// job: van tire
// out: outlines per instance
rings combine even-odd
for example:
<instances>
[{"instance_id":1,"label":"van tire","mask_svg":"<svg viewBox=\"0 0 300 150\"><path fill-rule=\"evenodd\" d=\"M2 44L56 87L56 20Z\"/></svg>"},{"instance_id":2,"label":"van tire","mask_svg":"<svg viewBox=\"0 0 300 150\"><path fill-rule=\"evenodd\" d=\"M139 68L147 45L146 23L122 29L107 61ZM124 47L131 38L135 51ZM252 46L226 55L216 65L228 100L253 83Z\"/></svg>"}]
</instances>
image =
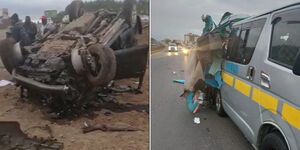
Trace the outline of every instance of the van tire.
<instances>
[{"instance_id":1,"label":"van tire","mask_svg":"<svg viewBox=\"0 0 300 150\"><path fill-rule=\"evenodd\" d=\"M267 150L269 149L274 150L272 149L277 150L288 150L288 147L284 139L281 134L277 131L273 132L272 132L268 134L264 137L261 145L259 149L260 150Z\"/></svg>"},{"instance_id":2,"label":"van tire","mask_svg":"<svg viewBox=\"0 0 300 150\"><path fill-rule=\"evenodd\" d=\"M227 115L225 111L224 110L222 102L221 94L219 90L216 92L215 101L215 103L217 114L222 117L226 117Z\"/></svg>"}]
</instances>

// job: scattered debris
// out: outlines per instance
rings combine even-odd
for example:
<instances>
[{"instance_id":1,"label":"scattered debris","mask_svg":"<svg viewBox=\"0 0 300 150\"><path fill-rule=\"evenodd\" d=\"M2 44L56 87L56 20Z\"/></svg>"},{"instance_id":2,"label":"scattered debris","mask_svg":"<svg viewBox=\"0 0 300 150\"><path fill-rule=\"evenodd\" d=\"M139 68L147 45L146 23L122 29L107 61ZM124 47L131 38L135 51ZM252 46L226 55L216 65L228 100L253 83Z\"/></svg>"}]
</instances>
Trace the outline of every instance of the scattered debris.
<instances>
[{"instance_id":1,"label":"scattered debris","mask_svg":"<svg viewBox=\"0 0 300 150\"><path fill-rule=\"evenodd\" d=\"M128 124L119 122L119 123L104 124L90 125L85 126L87 125L85 125L82 129L83 133L88 133L93 131L100 130L106 132L115 132L113 131L117 132L128 131L126 132L131 131L142 131L141 129L135 128Z\"/></svg>"},{"instance_id":2,"label":"scattered debris","mask_svg":"<svg viewBox=\"0 0 300 150\"><path fill-rule=\"evenodd\" d=\"M198 117L194 117L194 120L193 120L195 124L200 124L200 118Z\"/></svg>"},{"instance_id":3,"label":"scattered debris","mask_svg":"<svg viewBox=\"0 0 300 150\"><path fill-rule=\"evenodd\" d=\"M14 83L10 81L6 80L0 80L0 87L6 86L9 85L14 85Z\"/></svg>"},{"instance_id":4,"label":"scattered debris","mask_svg":"<svg viewBox=\"0 0 300 150\"><path fill-rule=\"evenodd\" d=\"M19 122L0 122L0 149L3 150L63 150L63 143L58 142L54 139L45 139L36 137L32 138L29 137L21 131Z\"/></svg>"},{"instance_id":5,"label":"scattered debris","mask_svg":"<svg viewBox=\"0 0 300 150\"><path fill-rule=\"evenodd\" d=\"M109 89L116 93L133 92L131 93L138 94L142 94L142 91L136 88L130 86L124 85L120 85L122 86L118 86L112 87Z\"/></svg>"},{"instance_id":6,"label":"scattered debris","mask_svg":"<svg viewBox=\"0 0 300 150\"><path fill-rule=\"evenodd\" d=\"M33 126L25 130L25 133L30 133L28 132L33 133L33 130L39 129L40 130L47 132L49 138L53 138L54 136L53 137L53 132L50 126L48 125L44 125L46 126Z\"/></svg>"},{"instance_id":7,"label":"scattered debris","mask_svg":"<svg viewBox=\"0 0 300 150\"><path fill-rule=\"evenodd\" d=\"M184 84L185 80L176 79L174 80L172 81L176 83Z\"/></svg>"}]
</instances>

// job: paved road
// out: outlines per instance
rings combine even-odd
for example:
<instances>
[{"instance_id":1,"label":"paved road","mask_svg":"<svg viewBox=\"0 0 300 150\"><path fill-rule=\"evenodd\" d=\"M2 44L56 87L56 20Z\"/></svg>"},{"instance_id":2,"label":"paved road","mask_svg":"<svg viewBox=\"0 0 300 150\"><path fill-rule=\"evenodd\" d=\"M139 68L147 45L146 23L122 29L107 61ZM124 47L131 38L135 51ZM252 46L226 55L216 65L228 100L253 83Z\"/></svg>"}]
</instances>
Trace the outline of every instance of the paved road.
<instances>
[{"instance_id":1,"label":"paved road","mask_svg":"<svg viewBox=\"0 0 300 150\"><path fill-rule=\"evenodd\" d=\"M195 114L190 113L187 109L184 101L180 100L179 96L183 90L183 85L177 83L173 83L171 79L182 79L184 74L183 68L187 61L187 57L182 55L176 56L168 56L166 52L158 52L160 53L153 54L151 60L151 75L152 89L151 98L151 133L151 145L153 150L253 150L252 146L248 142L236 125L232 121L230 118L222 118L217 115L214 110L210 108L201 110L199 113ZM201 123L196 125L193 121L193 117L200 117Z\"/></svg>"}]
</instances>

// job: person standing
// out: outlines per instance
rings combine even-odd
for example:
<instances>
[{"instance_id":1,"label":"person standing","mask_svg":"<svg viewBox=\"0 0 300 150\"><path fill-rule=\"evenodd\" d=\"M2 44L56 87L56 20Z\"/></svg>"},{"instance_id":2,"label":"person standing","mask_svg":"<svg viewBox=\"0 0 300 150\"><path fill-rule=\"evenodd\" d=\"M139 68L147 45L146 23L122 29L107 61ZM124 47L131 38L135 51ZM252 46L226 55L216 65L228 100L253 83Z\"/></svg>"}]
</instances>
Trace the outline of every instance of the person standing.
<instances>
[{"instance_id":1,"label":"person standing","mask_svg":"<svg viewBox=\"0 0 300 150\"><path fill-rule=\"evenodd\" d=\"M12 15L10 19L11 21L11 25L9 33L7 34L8 36L13 38L17 44L19 41L21 46L26 46L30 44L30 39L28 35L23 26L23 23L19 20L18 13L17 15L16 13Z\"/></svg>"},{"instance_id":2,"label":"person standing","mask_svg":"<svg viewBox=\"0 0 300 150\"><path fill-rule=\"evenodd\" d=\"M50 24L49 24L46 16L42 16L41 18L41 22L43 22L39 25L38 30L38 38L40 38L44 36L44 34L45 34L49 31L53 30L55 28Z\"/></svg>"},{"instance_id":3,"label":"person standing","mask_svg":"<svg viewBox=\"0 0 300 150\"><path fill-rule=\"evenodd\" d=\"M205 23L205 27L203 28L202 35L204 35L210 32L211 31L212 31L214 24L214 23L211 16L209 15L202 15L202 17L201 17L203 22Z\"/></svg>"},{"instance_id":4,"label":"person standing","mask_svg":"<svg viewBox=\"0 0 300 150\"><path fill-rule=\"evenodd\" d=\"M37 32L37 28L36 24L32 22L30 17L28 16L25 17L25 22L23 26L29 37L32 44L34 42L35 40L35 39Z\"/></svg>"}]
</instances>

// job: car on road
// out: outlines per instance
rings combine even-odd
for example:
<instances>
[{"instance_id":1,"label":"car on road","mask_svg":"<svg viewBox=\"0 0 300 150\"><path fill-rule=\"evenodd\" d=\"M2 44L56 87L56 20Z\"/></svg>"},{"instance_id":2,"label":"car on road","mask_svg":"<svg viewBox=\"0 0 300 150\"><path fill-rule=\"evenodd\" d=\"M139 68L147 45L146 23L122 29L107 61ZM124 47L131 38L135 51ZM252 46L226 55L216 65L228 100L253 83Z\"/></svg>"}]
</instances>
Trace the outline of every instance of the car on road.
<instances>
[{"instance_id":1,"label":"car on road","mask_svg":"<svg viewBox=\"0 0 300 150\"><path fill-rule=\"evenodd\" d=\"M178 52L178 47L176 43L169 43L168 46L168 51L171 52Z\"/></svg>"},{"instance_id":2,"label":"car on road","mask_svg":"<svg viewBox=\"0 0 300 150\"><path fill-rule=\"evenodd\" d=\"M223 84L216 96L216 103L217 113L221 116L228 115L238 126L255 149L264 150L272 149L277 150L296 150L300 149L300 95L299 89L300 81L300 54L300 3L296 3L273 10L266 13L243 20L234 24L231 37L228 47L224 53L224 60L222 66L222 74Z\"/></svg>"}]
</instances>

